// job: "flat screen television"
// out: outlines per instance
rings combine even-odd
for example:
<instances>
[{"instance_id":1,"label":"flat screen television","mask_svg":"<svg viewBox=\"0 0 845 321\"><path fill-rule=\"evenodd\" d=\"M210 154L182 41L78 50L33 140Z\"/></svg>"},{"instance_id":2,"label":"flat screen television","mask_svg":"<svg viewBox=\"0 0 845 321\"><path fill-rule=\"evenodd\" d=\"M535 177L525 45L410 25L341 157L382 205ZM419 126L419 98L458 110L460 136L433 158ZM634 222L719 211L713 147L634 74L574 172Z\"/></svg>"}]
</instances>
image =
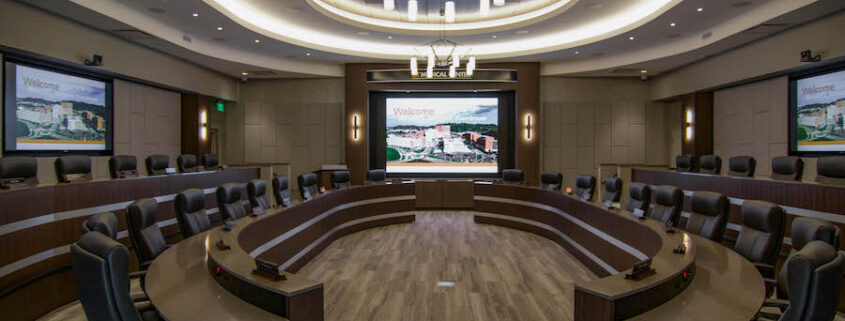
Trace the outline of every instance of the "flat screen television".
<instances>
[{"instance_id":1,"label":"flat screen television","mask_svg":"<svg viewBox=\"0 0 845 321\"><path fill-rule=\"evenodd\" d=\"M473 92L415 93L389 93L381 92L370 96L375 106L371 108L372 121L376 122L373 142L371 149L375 151L373 168L384 168L388 176L394 177L411 176L450 177L489 177L498 176L504 164L508 169L511 162L510 150L513 97L511 92L495 92L477 93Z\"/></svg>"},{"instance_id":2,"label":"flat screen television","mask_svg":"<svg viewBox=\"0 0 845 321\"><path fill-rule=\"evenodd\" d=\"M790 155L808 156L845 155L845 69L834 69L790 78L789 85L790 98L789 111L789 151Z\"/></svg>"},{"instance_id":3,"label":"flat screen television","mask_svg":"<svg viewBox=\"0 0 845 321\"><path fill-rule=\"evenodd\" d=\"M54 156L66 154L101 155L112 155L113 122L112 84L110 80L22 61L6 60L4 64L3 117L3 147L4 155Z\"/></svg>"}]
</instances>

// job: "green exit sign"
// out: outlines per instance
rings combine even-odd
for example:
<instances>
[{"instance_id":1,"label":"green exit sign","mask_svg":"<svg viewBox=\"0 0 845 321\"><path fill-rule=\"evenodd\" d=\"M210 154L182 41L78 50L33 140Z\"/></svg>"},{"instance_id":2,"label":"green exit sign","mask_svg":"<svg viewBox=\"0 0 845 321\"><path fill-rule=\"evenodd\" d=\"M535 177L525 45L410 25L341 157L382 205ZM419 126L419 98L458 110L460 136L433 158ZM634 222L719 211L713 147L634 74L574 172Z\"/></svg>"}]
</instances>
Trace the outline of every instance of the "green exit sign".
<instances>
[{"instance_id":1,"label":"green exit sign","mask_svg":"<svg viewBox=\"0 0 845 321\"><path fill-rule=\"evenodd\" d=\"M225 106L224 102L220 101L218 101L217 104L217 110L220 112L224 112L224 104Z\"/></svg>"}]
</instances>

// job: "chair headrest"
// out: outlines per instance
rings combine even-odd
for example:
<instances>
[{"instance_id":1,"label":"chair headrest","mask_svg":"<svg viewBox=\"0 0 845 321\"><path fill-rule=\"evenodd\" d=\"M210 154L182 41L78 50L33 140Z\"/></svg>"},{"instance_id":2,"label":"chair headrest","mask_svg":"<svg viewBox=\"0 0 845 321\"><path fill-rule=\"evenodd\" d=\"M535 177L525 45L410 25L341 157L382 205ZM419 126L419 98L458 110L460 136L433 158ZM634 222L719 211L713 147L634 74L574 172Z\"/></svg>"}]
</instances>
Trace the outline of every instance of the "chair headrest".
<instances>
[{"instance_id":1,"label":"chair headrest","mask_svg":"<svg viewBox=\"0 0 845 321\"><path fill-rule=\"evenodd\" d=\"M98 257L106 259L113 256L117 253L121 253L128 257L128 249L124 245L105 235L100 233L85 233L76 244L77 246Z\"/></svg>"},{"instance_id":2,"label":"chair headrest","mask_svg":"<svg viewBox=\"0 0 845 321\"><path fill-rule=\"evenodd\" d=\"M817 171L818 175L819 175L831 178L845 178L845 156L830 156L826 157L822 157L818 159L817 167Z\"/></svg>"},{"instance_id":3,"label":"chair headrest","mask_svg":"<svg viewBox=\"0 0 845 321\"><path fill-rule=\"evenodd\" d=\"M187 189L177 194L176 199L177 204L177 208L183 209L187 213L191 213L206 209L205 208L205 193L200 189L193 188L191 189Z\"/></svg>"},{"instance_id":4,"label":"chair headrest","mask_svg":"<svg viewBox=\"0 0 845 321\"><path fill-rule=\"evenodd\" d=\"M73 155L69 156L63 156L56 159L55 163L57 171L66 175L69 174L85 174L90 173L91 169L91 161L90 157L86 156L78 155Z\"/></svg>"},{"instance_id":5,"label":"chair headrest","mask_svg":"<svg viewBox=\"0 0 845 321\"><path fill-rule=\"evenodd\" d=\"M597 179L593 176L589 175L577 175L576 178L576 187L583 188L595 188L596 180Z\"/></svg>"},{"instance_id":6,"label":"chair headrest","mask_svg":"<svg viewBox=\"0 0 845 321\"><path fill-rule=\"evenodd\" d=\"M372 169L374 170L369 170L367 173L367 179L368 181L377 182L385 181L386 179L386 171L383 169Z\"/></svg>"},{"instance_id":7,"label":"chair headrest","mask_svg":"<svg viewBox=\"0 0 845 321\"><path fill-rule=\"evenodd\" d=\"M204 154L202 157L202 162L206 168L213 168L218 166L219 164L219 159L218 155L214 154Z\"/></svg>"},{"instance_id":8,"label":"chair headrest","mask_svg":"<svg viewBox=\"0 0 845 321\"><path fill-rule=\"evenodd\" d=\"M774 204L764 201L751 200L743 202L740 211L742 223L745 227L749 227L753 229L767 233L771 233L776 231L780 228L783 221L784 212L782 208Z\"/></svg>"},{"instance_id":9,"label":"chair headrest","mask_svg":"<svg viewBox=\"0 0 845 321\"><path fill-rule=\"evenodd\" d=\"M345 183L350 181L350 172L348 171L333 171L330 176L331 182L336 183Z\"/></svg>"},{"instance_id":10,"label":"chair headrest","mask_svg":"<svg viewBox=\"0 0 845 321\"><path fill-rule=\"evenodd\" d=\"M798 250L802 249L808 243L815 240L819 240L827 243L833 246L835 250L838 250L838 246L840 234L840 229L836 226L826 221L807 217L797 217L792 221L791 228L792 249Z\"/></svg>"},{"instance_id":11,"label":"chair headrest","mask_svg":"<svg viewBox=\"0 0 845 321\"><path fill-rule=\"evenodd\" d=\"M275 190L285 190L289 188L289 178L286 176L282 176L280 177L274 177L271 182L272 183Z\"/></svg>"},{"instance_id":12,"label":"chair headrest","mask_svg":"<svg viewBox=\"0 0 845 321\"><path fill-rule=\"evenodd\" d=\"M167 168L169 165L169 156L160 154L155 154L157 155L152 155L148 156L146 160L152 169L159 170Z\"/></svg>"},{"instance_id":13,"label":"chair headrest","mask_svg":"<svg viewBox=\"0 0 845 321\"><path fill-rule=\"evenodd\" d=\"M177 163L180 167L185 168L193 168L197 166L197 163L196 156L192 154L182 154L177 157Z\"/></svg>"},{"instance_id":14,"label":"chair headrest","mask_svg":"<svg viewBox=\"0 0 845 321\"><path fill-rule=\"evenodd\" d=\"M700 191L695 191L691 198L691 208L694 213L715 217L721 215L727 203L727 198L723 195L719 193Z\"/></svg>"},{"instance_id":15,"label":"chair headrest","mask_svg":"<svg viewBox=\"0 0 845 321\"><path fill-rule=\"evenodd\" d=\"M522 170L520 169L506 169L502 171L502 178L504 181L515 182L519 182L524 180L524 174Z\"/></svg>"},{"instance_id":16,"label":"chair headrest","mask_svg":"<svg viewBox=\"0 0 845 321\"><path fill-rule=\"evenodd\" d=\"M685 169L688 170L692 168L693 164L693 156L691 155L678 155L680 156L676 156L676 167L681 169Z\"/></svg>"},{"instance_id":17,"label":"chair headrest","mask_svg":"<svg viewBox=\"0 0 845 321\"><path fill-rule=\"evenodd\" d=\"M316 185L316 174L312 173L303 173L298 176L298 183L300 187Z\"/></svg>"},{"instance_id":18,"label":"chair headrest","mask_svg":"<svg viewBox=\"0 0 845 321\"><path fill-rule=\"evenodd\" d=\"M116 171L134 170L137 169L137 161L135 156L127 155L118 155L110 158L109 162Z\"/></svg>"},{"instance_id":19,"label":"chair headrest","mask_svg":"<svg viewBox=\"0 0 845 321\"><path fill-rule=\"evenodd\" d=\"M803 161L800 157L792 156L782 156L780 157L776 157L772 159L772 172L783 175L793 175L802 171L803 171Z\"/></svg>"},{"instance_id":20,"label":"chair headrest","mask_svg":"<svg viewBox=\"0 0 845 321\"><path fill-rule=\"evenodd\" d=\"M267 182L261 179L252 179L247 185L247 191L249 195L256 196L261 196L266 194L266 190L267 188L266 183Z\"/></svg>"},{"instance_id":21,"label":"chair headrest","mask_svg":"<svg viewBox=\"0 0 845 321\"><path fill-rule=\"evenodd\" d=\"M650 201L651 195L651 190L650 186L640 183L631 183L629 187L629 194L630 198L640 201Z\"/></svg>"},{"instance_id":22,"label":"chair headrest","mask_svg":"<svg viewBox=\"0 0 845 321\"><path fill-rule=\"evenodd\" d=\"M701 169L712 170L718 170L721 165L721 160L720 156L714 155L703 155L705 156L701 156L700 165Z\"/></svg>"},{"instance_id":23,"label":"chair headrest","mask_svg":"<svg viewBox=\"0 0 845 321\"><path fill-rule=\"evenodd\" d=\"M128 226L137 228L138 230L143 229L156 223L157 219L157 215L158 205L155 199L149 198L146 198L137 200L130 204L127 208L129 219Z\"/></svg>"},{"instance_id":24,"label":"chair headrest","mask_svg":"<svg viewBox=\"0 0 845 321\"><path fill-rule=\"evenodd\" d=\"M559 172L542 172L541 175L541 181L542 183L551 185L556 184L562 184L563 175Z\"/></svg>"},{"instance_id":25,"label":"chair headrest","mask_svg":"<svg viewBox=\"0 0 845 321\"><path fill-rule=\"evenodd\" d=\"M756 162L755 158L748 156L736 156L730 158L729 163L729 170L736 172L748 172L752 170L755 166Z\"/></svg>"},{"instance_id":26,"label":"chair headrest","mask_svg":"<svg viewBox=\"0 0 845 321\"><path fill-rule=\"evenodd\" d=\"M837 251L830 245L822 241L816 240L808 243L800 250L792 256L788 263L788 273L793 273L793 271L800 271L813 272L816 268L826 264L834 260L837 256Z\"/></svg>"},{"instance_id":27,"label":"chair headrest","mask_svg":"<svg viewBox=\"0 0 845 321\"><path fill-rule=\"evenodd\" d=\"M223 196L224 203L229 204L236 202L240 200L242 195L242 188L240 184L234 183L227 183L218 187L217 193L218 197Z\"/></svg>"},{"instance_id":28,"label":"chair headrest","mask_svg":"<svg viewBox=\"0 0 845 321\"><path fill-rule=\"evenodd\" d=\"M102 233L110 238L114 239L116 237L117 221L117 217L113 213L109 212L93 214L89 219L84 222L85 226L89 231Z\"/></svg>"},{"instance_id":29,"label":"chair headrest","mask_svg":"<svg viewBox=\"0 0 845 321\"><path fill-rule=\"evenodd\" d=\"M609 192L621 192L622 186L622 181L620 178L616 177L610 177L605 180L605 190Z\"/></svg>"},{"instance_id":30,"label":"chair headrest","mask_svg":"<svg viewBox=\"0 0 845 321\"><path fill-rule=\"evenodd\" d=\"M681 204L682 199L683 195L682 191L678 188L673 186L663 185L657 188L655 192L655 202L658 204L668 206L675 206Z\"/></svg>"},{"instance_id":31,"label":"chair headrest","mask_svg":"<svg viewBox=\"0 0 845 321\"><path fill-rule=\"evenodd\" d=\"M29 178L37 176L37 162L34 157L14 156L4 157L0 158L0 178Z\"/></svg>"}]
</instances>

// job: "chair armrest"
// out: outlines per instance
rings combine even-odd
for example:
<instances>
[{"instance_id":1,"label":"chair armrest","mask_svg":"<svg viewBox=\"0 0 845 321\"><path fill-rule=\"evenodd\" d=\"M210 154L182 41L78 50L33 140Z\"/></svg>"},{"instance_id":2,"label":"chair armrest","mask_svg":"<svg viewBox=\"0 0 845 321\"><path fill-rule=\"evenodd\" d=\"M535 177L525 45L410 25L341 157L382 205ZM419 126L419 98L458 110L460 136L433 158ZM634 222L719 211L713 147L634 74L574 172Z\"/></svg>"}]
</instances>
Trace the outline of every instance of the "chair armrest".
<instances>
[{"instance_id":1,"label":"chair armrest","mask_svg":"<svg viewBox=\"0 0 845 321\"><path fill-rule=\"evenodd\" d=\"M787 308L790 304L791 303L787 300L779 299L765 299L763 305L763 307L775 307L783 309Z\"/></svg>"},{"instance_id":2,"label":"chair armrest","mask_svg":"<svg viewBox=\"0 0 845 321\"><path fill-rule=\"evenodd\" d=\"M142 294L137 294L131 295L131 298L133 302L138 303L142 303L145 301L149 302L150 301L148 297L145 293L140 293Z\"/></svg>"},{"instance_id":3,"label":"chair armrest","mask_svg":"<svg viewBox=\"0 0 845 321\"><path fill-rule=\"evenodd\" d=\"M764 278L766 278L773 279L775 274L775 266L769 264L761 263L753 263L754 265Z\"/></svg>"},{"instance_id":4,"label":"chair armrest","mask_svg":"<svg viewBox=\"0 0 845 321\"><path fill-rule=\"evenodd\" d=\"M129 273L129 277L130 279L139 278L144 278L146 274L146 271L137 271L135 272L131 272Z\"/></svg>"},{"instance_id":5,"label":"chair armrest","mask_svg":"<svg viewBox=\"0 0 845 321\"><path fill-rule=\"evenodd\" d=\"M140 266L140 270L145 271L148 269L152 262L152 260L144 262L143 262L139 264Z\"/></svg>"},{"instance_id":6,"label":"chair armrest","mask_svg":"<svg viewBox=\"0 0 845 321\"><path fill-rule=\"evenodd\" d=\"M141 312L148 311L154 311L155 309L151 302L152 301L146 300L147 301L142 301L134 302L135 309Z\"/></svg>"}]
</instances>

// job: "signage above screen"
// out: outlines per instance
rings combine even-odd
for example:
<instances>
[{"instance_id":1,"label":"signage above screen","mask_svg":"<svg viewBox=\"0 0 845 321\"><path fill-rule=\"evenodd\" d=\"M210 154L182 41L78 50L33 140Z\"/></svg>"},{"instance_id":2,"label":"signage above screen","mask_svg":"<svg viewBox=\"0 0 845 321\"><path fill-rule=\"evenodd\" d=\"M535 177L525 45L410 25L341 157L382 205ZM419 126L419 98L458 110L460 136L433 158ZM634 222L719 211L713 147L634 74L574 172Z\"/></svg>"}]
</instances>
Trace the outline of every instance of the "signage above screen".
<instances>
[{"instance_id":1,"label":"signage above screen","mask_svg":"<svg viewBox=\"0 0 845 321\"><path fill-rule=\"evenodd\" d=\"M435 69L430 79L424 70L420 71L419 76L412 76L409 69L393 69L389 70L371 70L367 71L367 83L374 83L405 82L429 82L433 81L440 82L517 82L517 71L504 69L475 69L472 76L467 75L465 71L456 71L456 77L449 77L449 71L446 69Z\"/></svg>"}]
</instances>

